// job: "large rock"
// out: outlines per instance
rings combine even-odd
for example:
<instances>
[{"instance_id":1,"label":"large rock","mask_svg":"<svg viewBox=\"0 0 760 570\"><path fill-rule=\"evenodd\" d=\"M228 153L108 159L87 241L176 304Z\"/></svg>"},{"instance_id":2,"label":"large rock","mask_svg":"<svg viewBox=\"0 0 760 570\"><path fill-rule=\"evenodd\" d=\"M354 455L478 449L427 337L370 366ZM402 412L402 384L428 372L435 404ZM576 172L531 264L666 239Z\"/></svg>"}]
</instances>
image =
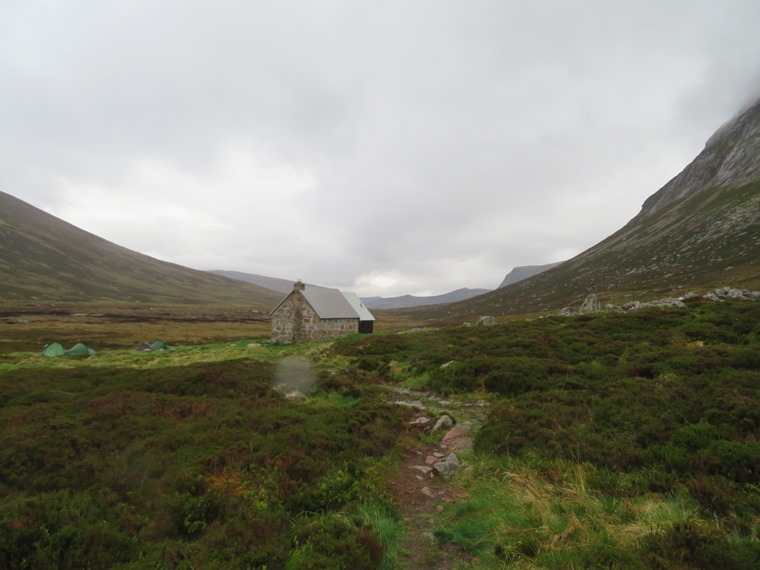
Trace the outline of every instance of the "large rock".
<instances>
[{"instance_id":1,"label":"large rock","mask_svg":"<svg viewBox=\"0 0 760 570\"><path fill-rule=\"evenodd\" d=\"M495 317L491 316L482 316L476 321L475 325L478 326L492 326L497 324L496 321Z\"/></svg>"},{"instance_id":2,"label":"large rock","mask_svg":"<svg viewBox=\"0 0 760 570\"><path fill-rule=\"evenodd\" d=\"M640 308L663 307L671 307L686 308L686 306L681 299L675 298L664 298L658 300L647 302L640 303L639 306Z\"/></svg>"},{"instance_id":3,"label":"large rock","mask_svg":"<svg viewBox=\"0 0 760 570\"><path fill-rule=\"evenodd\" d=\"M601 310L601 306L597 295L592 293L586 297L581 306L579 310L579 314L585 314L595 312Z\"/></svg>"}]
</instances>

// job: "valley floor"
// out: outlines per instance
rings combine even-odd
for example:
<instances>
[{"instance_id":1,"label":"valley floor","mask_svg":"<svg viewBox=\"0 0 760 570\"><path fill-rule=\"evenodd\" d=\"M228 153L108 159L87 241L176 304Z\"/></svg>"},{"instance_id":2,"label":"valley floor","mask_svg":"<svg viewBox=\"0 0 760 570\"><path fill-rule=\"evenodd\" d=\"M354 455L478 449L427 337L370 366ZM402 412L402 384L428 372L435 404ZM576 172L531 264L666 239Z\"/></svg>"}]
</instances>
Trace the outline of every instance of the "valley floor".
<instances>
[{"instance_id":1,"label":"valley floor","mask_svg":"<svg viewBox=\"0 0 760 570\"><path fill-rule=\"evenodd\" d=\"M760 442L760 303L693 303L687 307L521 321L485 328L454 327L397 334L362 335L314 345L274 346L254 316L236 320L222 312L207 321L185 314L128 319L90 310L53 315L3 315L0 327L0 568L362 568L760 568ZM38 353L44 341L84 341L98 350L94 357L48 359ZM136 352L136 343L162 338L172 349L153 353ZM432 428L445 415L453 425ZM440 469L451 476L430 476Z\"/></svg>"}]
</instances>

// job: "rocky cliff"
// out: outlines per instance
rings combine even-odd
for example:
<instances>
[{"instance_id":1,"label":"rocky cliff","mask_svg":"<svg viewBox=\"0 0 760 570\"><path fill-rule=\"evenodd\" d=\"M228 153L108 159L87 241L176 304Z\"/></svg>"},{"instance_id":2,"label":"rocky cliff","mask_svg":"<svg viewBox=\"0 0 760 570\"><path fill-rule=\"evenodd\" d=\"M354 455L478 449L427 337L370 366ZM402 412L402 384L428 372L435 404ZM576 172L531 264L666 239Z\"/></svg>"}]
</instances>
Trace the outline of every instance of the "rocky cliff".
<instances>
[{"instance_id":1,"label":"rocky cliff","mask_svg":"<svg viewBox=\"0 0 760 570\"><path fill-rule=\"evenodd\" d=\"M499 286L500 289L506 286L523 280L543 272L556 266L562 262L559 262L541 265L521 266L514 267L507 275Z\"/></svg>"},{"instance_id":2,"label":"rocky cliff","mask_svg":"<svg viewBox=\"0 0 760 570\"><path fill-rule=\"evenodd\" d=\"M736 187L760 179L760 98L755 103L719 128L707 142L703 151L679 174L643 203L641 215L651 215L684 198L710 189Z\"/></svg>"}]
</instances>

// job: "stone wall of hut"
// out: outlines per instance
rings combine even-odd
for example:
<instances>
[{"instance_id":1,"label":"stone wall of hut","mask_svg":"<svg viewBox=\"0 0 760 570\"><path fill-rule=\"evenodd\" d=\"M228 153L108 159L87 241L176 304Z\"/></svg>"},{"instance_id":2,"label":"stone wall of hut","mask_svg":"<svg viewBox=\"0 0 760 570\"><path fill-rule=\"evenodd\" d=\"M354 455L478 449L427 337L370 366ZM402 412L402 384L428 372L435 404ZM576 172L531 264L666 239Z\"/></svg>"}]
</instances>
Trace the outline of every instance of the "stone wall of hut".
<instances>
[{"instance_id":1,"label":"stone wall of hut","mask_svg":"<svg viewBox=\"0 0 760 570\"><path fill-rule=\"evenodd\" d=\"M299 292L294 291L279 307L272 315L271 338L273 343L288 344L329 339L351 333L358 333L359 318L321 319L305 299Z\"/></svg>"}]
</instances>

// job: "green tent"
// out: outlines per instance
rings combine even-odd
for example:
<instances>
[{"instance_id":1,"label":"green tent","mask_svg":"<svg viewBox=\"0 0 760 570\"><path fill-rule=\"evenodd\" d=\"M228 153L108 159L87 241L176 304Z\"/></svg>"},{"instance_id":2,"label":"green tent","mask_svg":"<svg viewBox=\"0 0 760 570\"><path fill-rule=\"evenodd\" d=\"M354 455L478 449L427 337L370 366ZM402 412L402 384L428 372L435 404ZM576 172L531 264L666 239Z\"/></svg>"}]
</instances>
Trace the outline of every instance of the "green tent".
<instances>
[{"instance_id":1,"label":"green tent","mask_svg":"<svg viewBox=\"0 0 760 570\"><path fill-rule=\"evenodd\" d=\"M169 346L164 342L160 340L156 340L158 341L153 342L150 348L152 350L150 351L165 350L169 350Z\"/></svg>"},{"instance_id":2,"label":"green tent","mask_svg":"<svg viewBox=\"0 0 760 570\"><path fill-rule=\"evenodd\" d=\"M63 345L59 342L55 341L50 343L46 344L41 354L48 357L60 356L64 354L65 352Z\"/></svg>"},{"instance_id":3,"label":"green tent","mask_svg":"<svg viewBox=\"0 0 760 570\"><path fill-rule=\"evenodd\" d=\"M66 351L65 351L64 355L69 356L88 356L95 355L96 352L82 343L76 343L73 347Z\"/></svg>"}]
</instances>

